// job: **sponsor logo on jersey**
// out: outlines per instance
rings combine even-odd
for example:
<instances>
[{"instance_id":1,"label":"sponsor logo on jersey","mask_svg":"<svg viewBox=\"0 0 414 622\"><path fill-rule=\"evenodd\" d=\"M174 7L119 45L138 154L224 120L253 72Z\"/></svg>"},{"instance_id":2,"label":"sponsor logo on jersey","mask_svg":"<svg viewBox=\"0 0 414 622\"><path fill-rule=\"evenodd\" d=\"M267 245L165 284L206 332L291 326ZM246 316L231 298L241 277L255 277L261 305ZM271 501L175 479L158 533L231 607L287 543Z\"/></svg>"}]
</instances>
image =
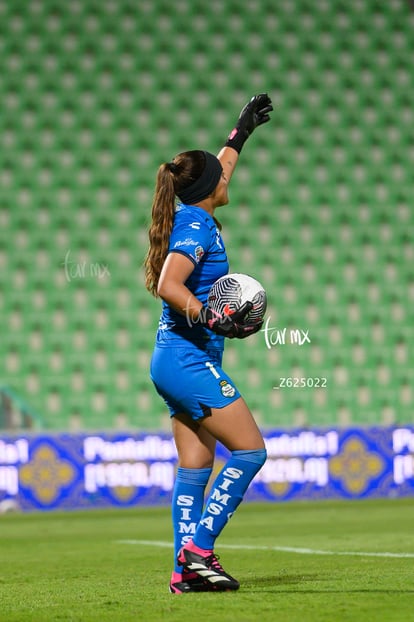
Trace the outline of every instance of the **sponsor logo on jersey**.
<instances>
[{"instance_id":1,"label":"sponsor logo on jersey","mask_svg":"<svg viewBox=\"0 0 414 622\"><path fill-rule=\"evenodd\" d=\"M177 241L174 245L174 248L177 248L183 246L195 246L199 243L191 238L187 237L186 239Z\"/></svg>"},{"instance_id":2,"label":"sponsor logo on jersey","mask_svg":"<svg viewBox=\"0 0 414 622\"><path fill-rule=\"evenodd\" d=\"M196 221L196 222L189 223L191 224L188 226L194 229L199 230L201 225L201 223Z\"/></svg>"}]
</instances>

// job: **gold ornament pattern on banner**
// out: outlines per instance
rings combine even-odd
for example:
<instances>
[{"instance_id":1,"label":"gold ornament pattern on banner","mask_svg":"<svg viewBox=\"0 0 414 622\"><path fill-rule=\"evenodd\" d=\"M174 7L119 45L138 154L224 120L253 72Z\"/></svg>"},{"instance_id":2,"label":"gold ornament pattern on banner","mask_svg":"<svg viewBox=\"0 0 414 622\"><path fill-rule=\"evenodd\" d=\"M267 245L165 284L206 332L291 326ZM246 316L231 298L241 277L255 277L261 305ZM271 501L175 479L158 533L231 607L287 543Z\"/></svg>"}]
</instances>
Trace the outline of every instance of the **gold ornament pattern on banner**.
<instances>
[{"instance_id":1,"label":"gold ornament pattern on banner","mask_svg":"<svg viewBox=\"0 0 414 622\"><path fill-rule=\"evenodd\" d=\"M364 492L368 487L371 480L376 478L384 471L385 467L384 461L379 453L370 450L364 442L358 437L354 436L347 439L342 448L342 452L330 460L329 467L330 474L341 482L345 490L351 494L358 495Z\"/></svg>"},{"instance_id":2,"label":"gold ornament pattern on banner","mask_svg":"<svg viewBox=\"0 0 414 622\"><path fill-rule=\"evenodd\" d=\"M20 481L22 485L32 490L33 494L40 503L48 505L54 502L58 497L62 489L72 483L76 476L75 469L69 461L62 458L58 453L55 448L47 444L41 444L36 449L30 462L24 465L20 469Z\"/></svg>"}]
</instances>

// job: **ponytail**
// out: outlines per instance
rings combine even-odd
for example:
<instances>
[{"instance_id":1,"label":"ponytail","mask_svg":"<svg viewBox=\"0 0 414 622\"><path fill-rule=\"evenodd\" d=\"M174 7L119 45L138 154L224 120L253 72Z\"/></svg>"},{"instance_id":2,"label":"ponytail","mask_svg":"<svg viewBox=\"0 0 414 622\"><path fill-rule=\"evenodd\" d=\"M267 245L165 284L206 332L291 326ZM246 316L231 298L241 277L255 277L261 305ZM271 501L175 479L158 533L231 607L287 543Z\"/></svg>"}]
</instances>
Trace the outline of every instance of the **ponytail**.
<instances>
[{"instance_id":1,"label":"ponytail","mask_svg":"<svg viewBox=\"0 0 414 622\"><path fill-rule=\"evenodd\" d=\"M221 175L221 165L215 157L205 151L193 150L178 154L172 161L161 165L158 170L152 207L152 220L149 232L149 248L144 262L145 274L145 286L150 293L157 297L158 284L162 268L168 253L169 241L173 226L175 211L175 196L180 197L183 202L197 199L200 194L207 196L211 192L211 188L217 184L217 175ZM221 225L215 220L217 226L221 229ZM206 169L206 175L201 176ZM209 168L205 163L210 163ZM194 194L196 189L198 194Z\"/></svg>"},{"instance_id":2,"label":"ponytail","mask_svg":"<svg viewBox=\"0 0 414 622\"><path fill-rule=\"evenodd\" d=\"M175 193L172 172L167 162L160 166L157 174L155 190L152 208L152 222L149 231L149 248L144 262L145 272L145 285L147 289L153 296L158 297L157 293L158 283L162 267L168 253L169 241L170 235L172 230L175 210Z\"/></svg>"}]
</instances>

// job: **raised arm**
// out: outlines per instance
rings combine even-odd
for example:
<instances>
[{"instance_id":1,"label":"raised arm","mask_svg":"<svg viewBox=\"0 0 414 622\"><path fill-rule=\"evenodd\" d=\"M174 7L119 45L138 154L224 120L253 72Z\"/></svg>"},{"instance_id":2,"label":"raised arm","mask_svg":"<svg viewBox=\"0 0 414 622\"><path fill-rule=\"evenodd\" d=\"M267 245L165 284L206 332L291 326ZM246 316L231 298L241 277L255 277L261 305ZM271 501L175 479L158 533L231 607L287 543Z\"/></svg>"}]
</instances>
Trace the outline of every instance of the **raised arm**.
<instances>
[{"instance_id":1,"label":"raised arm","mask_svg":"<svg viewBox=\"0 0 414 622\"><path fill-rule=\"evenodd\" d=\"M269 121L270 119L269 113L273 110L272 101L266 93L253 96L241 111L238 119L236 125L230 133L224 146L220 151L217 157L222 165L224 173L228 182L229 182L236 166L241 150L245 142L255 129L256 127Z\"/></svg>"}]
</instances>

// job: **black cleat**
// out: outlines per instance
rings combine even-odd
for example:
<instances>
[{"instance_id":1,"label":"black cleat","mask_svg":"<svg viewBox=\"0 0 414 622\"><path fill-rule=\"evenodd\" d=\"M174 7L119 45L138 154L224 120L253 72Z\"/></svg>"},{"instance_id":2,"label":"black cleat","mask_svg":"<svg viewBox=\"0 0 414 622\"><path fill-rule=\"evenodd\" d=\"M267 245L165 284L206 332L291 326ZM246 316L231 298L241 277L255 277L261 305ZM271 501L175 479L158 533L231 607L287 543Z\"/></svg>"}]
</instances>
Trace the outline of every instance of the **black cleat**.
<instances>
[{"instance_id":1,"label":"black cleat","mask_svg":"<svg viewBox=\"0 0 414 622\"><path fill-rule=\"evenodd\" d=\"M204 557L184 547L182 547L177 557L178 563L182 566L189 572L194 572L205 581L221 591L226 590L235 590L239 589L240 585L238 581L225 572L218 560L218 558L213 552Z\"/></svg>"},{"instance_id":2,"label":"black cleat","mask_svg":"<svg viewBox=\"0 0 414 622\"><path fill-rule=\"evenodd\" d=\"M176 582L170 582L169 589L170 593L176 594L180 594L192 592L200 592L215 591L212 585L197 576L196 578L189 578L182 581Z\"/></svg>"},{"instance_id":3,"label":"black cleat","mask_svg":"<svg viewBox=\"0 0 414 622\"><path fill-rule=\"evenodd\" d=\"M226 591L226 589L220 587L208 582L198 576L195 578L190 578L188 579L184 578L184 580L180 582L170 582L169 589L170 593L177 594L182 594L192 592L215 592Z\"/></svg>"}]
</instances>

